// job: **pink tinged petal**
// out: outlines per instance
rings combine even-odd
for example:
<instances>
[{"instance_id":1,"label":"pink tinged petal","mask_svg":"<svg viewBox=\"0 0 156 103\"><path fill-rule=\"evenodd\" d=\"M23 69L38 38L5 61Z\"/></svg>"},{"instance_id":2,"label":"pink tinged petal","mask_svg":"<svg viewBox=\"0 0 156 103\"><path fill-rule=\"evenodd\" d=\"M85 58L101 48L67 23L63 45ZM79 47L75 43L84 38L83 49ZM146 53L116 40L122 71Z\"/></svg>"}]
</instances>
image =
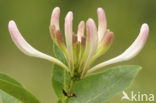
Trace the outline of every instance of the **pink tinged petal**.
<instances>
[{"instance_id":1,"label":"pink tinged petal","mask_svg":"<svg viewBox=\"0 0 156 103\"><path fill-rule=\"evenodd\" d=\"M81 39L81 45L84 46L86 45L86 37L83 36Z\"/></svg>"},{"instance_id":2,"label":"pink tinged petal","mask_svg":"<svg viewBox=\"0 0 156 103\"><path fill-rule=\"evenodd\" d=\"M93 19L88 19L87 24L86 22L87 32L87 38L85 52L83 58L86 58L84 59L85 61L85 65L83 71L82 76L85 75L86 72L88 68L89 64L91 60L91 59L95 53L98 45L98 38L96 25Z\"/></svg>"},{"instance_id":3,"label":"pink tinged petal","mask_svg":"<svg viewBox=\"0 0 156 103\"><path fill-rule=\"evenodd\" d=\"M51 16L50 27L50 31L53 41L63 52L66 57L67 57L67 52L64 42L60 29L59 24L60 10L60 9L61 8L58 7L54 8L54 9Z\"/></svg>"},{"instance_id":4,"label":"pink tinged petal","mask_svg":"<svg viewBox=\"0 0 156 103\"><path fill-rule=\"evenodd\" d=\"M80 48L80 55L79 59L81 62L82 57L85 53L84 52L86 45L86 37L83 36L81 39Z\"/></svg>"},{"instance_id":5,"label":"pink tinged petal","mask_svg":"<svg viewBox=\"0 0 156 103\"><path fill-rule=\"evenodd\" d=\"M104 10L102 8L98 8L97 10L98 20L98 42L100 42L103 37L106 30L107 26L106 16Z\"/></svg>"},{"instance_id":6,"label":"pink tinged petal","mask_svg":"<svg viewBox=\"0 0 156 103\"><path fill-rule=\"evenodd\" d=\"M89 19L86 24L87 30L87 41L89 46L90 44L90 52L91 54L95 52L98 45L98 37L96 25L93 19Z\"/></svg>"},{"instance_id":7,"label":"pink tinged petal","mask_svg":"<svg viewBox=\"0 0 156 103\"><path fill-rule=\"evenodd\" d=\"M73 13L72 12L68 12L67 16L66 14L65 23L65 36L67 48L69 55L69 56L72 61L73 56L72 43L72 36L73 34L72 27Z\"/></svg>"},{"instance_id":8,"label":"pink tinged petal","mask_svg":"<svg viewBox=\"0 0 156 103\"><path fill-rule=\"evenodd\" d=\"M144 44L145 44L148 37L149 32L149 28L147 24L143 24L140 30L140 32L137 38L127 50L123 53L122 54L120 58L123 58L123 60L128 60L134 57L141 51L144 46Z\"/></svg>"},{"instance_id":9,"label":"pink tinged petal","mask_svg":"<svg viewBox=\"0 0 156 103\"><path fill-rule=\"evenodd\" d=\"M79 62L78 59L79 59L80 45L79 41L78 43L78 39L77 35L73 34L73 39L72 37L73 41L73 61L74 59L73 63L76 64L80 63Z\"/></svg>"},{"instance_id":10,"label":"pink tinged petal","mask_svg":"<svg viewBox=\"0 0 156 103\"><path fill-rule=\"evenodd\" d=\"M54 9L51 16L50 26L50 30L53 41L59 46L58 44L60 44L60 42L63 43L63 39L60 31L59 22L60 13L60 9L61 8L58 7L54 8Z\"/></svg>"},{"instance_id":11,"label":"pink tinged petal","mask_svg":"<svg viewBox=\"0 0 156 103\"><path fill-rule=\"evenodd\" d=\"M50 26L50 31L52 38L55 43L57 42L56 39L57 41L56 37L56 33L55 26L53 25Z\"/></svg>"},{"instance_id":12,"label":"pink tinged petal","mask_svg":"<svg viewBox=\"0 0 156 103\"><path fill-rule=\"evenodd\" d=\"M50 26L55 26L55 30L60 30L59 23L60 12L60 8L58 7L54 8L54 9L52 13L51 18Z\"/></svg>"},{"instance_id":13,"label":"pink tinged petal","mask_svg":"<svg viewBox=\"0 0 156 103\"><path fill-rule=\"evenodd\" d=\"M114 33L109 31L108 32L102 40L98 48L97 55L101 56L103 54L107 51L110 46L112 42L114 37ZM99 53L99 54L98 55L98 53Z\"/></svg>"},{"instance_id":14,"label":"pink tinged petal","mask_svg":"<svg viewBox=\"0 0 156 103\"><path fill-rule=\"evenodd\" d=\"M73 45L78 43L78 39L77 35L73 34L72 39Z\"/></svg>"},{"instance_id":15,"label":"pink tinged petal","mask_svg":"<svg viewBox=\"0 0 156 103\"><path fill-rule=\"evenodd\" d=\"M14 21L10 21L8 25L8 27L11 37L13 41L20 50L25 54L29 56L37 57L40 58L48 60L62 67L68 71L68 69L62 62L55 58L41 52L32 47L29 43L27 43L26 39L25 41L18 29Z\"/></svg>"},{"instance_id":16,"label":"pink tinged petal","mask_svg":"<svg viewBox=\"0 0 156 103\"><path fill-rule=\"evenodd\" d=\"M84 21L81 21L78 26L78 30L77 34L78 38L78 41L81 42L81 39L84 35L85 24Z\"/></svg>"},{"instance_id":17,"label":"pink tinged petal","mask_svg":"<svg viewBox=\"0 0 156 103\"><path fill-rule=\"evenodd\" d=\"M120 55L114 58L99 64L90 69L88 72L89 73L93 72L104 67L105 66L115 63L123 61L126 61L133 58L134 57L139 53L144 46L144 44L145 44L148 37L149 32L149 28L147 24L143 24L141 28L140 32L137 38L136 39L128 49Z\"/></svg>"},{"instance_id":18,"label":"pink tinged petal","mask_svg":"<svg viewBox=\"0 0 156 103\"><path fill-rule=\"evenodd\" d=\"M114 37L114 33L109 31L108 29L106 33L103 37L101 43L102 43L104 47L110 45Z\"/></svg>"},{"instance_id":19,"label":"pink tinged petal","mask_svg":"<svg viewBox=\"0 0 156 103\"><path fill-rule=\"evenodd\" d=\"M90 63L91 64L99 57L105 53L109 48L112 43L114 36L113 32L108 31L108 32L102 40L98 46L96 53L92 59Z\"/></svg>"},{"instance_id":20,"label":"pink tinged petal","mask_svg":"<svg viewBox=\"0 0 156 103\"><path fill-rule=\"evenodd\" d=\"M59 29L57 32L56 30L56 38L58 43L60 44L64 44L63 38L61 33Z\"/></svg>"},{"instance_id":21,"label":"pink tinged petal","mask_svg":"<svg viewBox=\"0 0 156 103\"><path fill-rule=\"evenodd\" d=\"M105 44L103 44L107 46L110 45L114 37L114 33L112 32L110 32L107 37L106 40Z\"/></svg>"}]
</instances>

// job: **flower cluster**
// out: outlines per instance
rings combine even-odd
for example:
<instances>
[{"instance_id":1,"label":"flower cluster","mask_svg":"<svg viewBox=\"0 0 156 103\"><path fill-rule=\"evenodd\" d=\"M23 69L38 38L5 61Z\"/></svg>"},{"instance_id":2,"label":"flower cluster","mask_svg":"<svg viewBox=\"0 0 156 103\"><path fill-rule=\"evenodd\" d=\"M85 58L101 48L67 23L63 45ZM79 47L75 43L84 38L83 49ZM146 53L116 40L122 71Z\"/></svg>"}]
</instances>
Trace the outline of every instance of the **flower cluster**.
<instances>
[{"instance_id":1,"label":"flower cluster","mask_svg":"<svg viewBox=\"0 0 156 103\"><path fill-rule=\"evenodd\" d=\"M26 42L20 33L14 21L10 21L8 26L12 39L19 49L27 55L42 58L51 61L56 64L60 66L68 72L70 72L70 73L72 77L76 75L77 75L81 78L82 78L87 74L91 73L100 69L108 65L119 62L128 60L136 56L143 47L148 37L149 28L147 24L143 24L140 31L139 35L129 48L124 52L120 55L114 58L104 62L92 67L90 67L93 62L107 51L111 44L114 36L113 32L112 32L108 29L107 28L106 16L104 11L101 7L97 9L98 21L98 29L93 19L89 18L86 23L86 27L84 21L81 21L78 26L78 30L75 34L72 29L73 14L70 10L67 14L65 18L65 41L63 38L62 34L60 30L59 24L60 8L57 7L53 10L50 23L50 33L53 40L53 41L63 53L67 61L68 65L68 67L59 60L58 59L43 53L35 49L29 44ZM84 34L85 32L85 26L86 28L86 35Z\"/></svg>"}]
</instances>

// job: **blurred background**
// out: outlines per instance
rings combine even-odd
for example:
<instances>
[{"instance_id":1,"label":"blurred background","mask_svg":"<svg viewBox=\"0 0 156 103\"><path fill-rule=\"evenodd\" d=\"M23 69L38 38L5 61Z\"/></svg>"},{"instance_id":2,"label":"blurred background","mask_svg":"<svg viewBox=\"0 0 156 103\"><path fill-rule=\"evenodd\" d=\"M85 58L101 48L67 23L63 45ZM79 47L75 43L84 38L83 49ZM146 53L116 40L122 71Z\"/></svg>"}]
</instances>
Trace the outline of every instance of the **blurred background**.
<instances>
[{"instance_id":1,"label":"blurred background","mask_svg":"<svg viewBox=\"0 0 156 103\"><path fill-rule=\"evenodd\" d=\"M144 23L148 23L150 28L150 34L147 43L141 53L131 60L127 62L120 63L114 65L126 64L130 65L131 64L137 65L141 65L143 68L137 77L135 81L132 86L128 89L127 93L130 94L131 89L132 90L137 93L139 90L141 93L152 94L156 94L156 63L155 65L156 59L156 0L0 0L0 72L6 73L14 78L20 82L37 97L41 100L42 103L56 103L57 98L52 89L51 84L51 75L52 63L47 61L36 58L29 57L20 52L17 48L13 43L10 37L7 27L9 20L15 20L22 34L27 41L34 47L43 52L48 54L53 55L52 41L49 32L49 25L51 13L54 7L59 6L61 9L61 16L60 21L62 33L64 33L64 17L68 11L73 11L74 15L74 30L76 33L78 23L82 20L86 20L91 17L97 22L97 16L96 11L98 7L102 7L105 11L107 16L108 28L115 33L115 37L113 43L109 51L105 55L98 59L97 63L108 59L118 55L124 51L134 41L138 34L141 26ZM108 101L107 103L120 103L121 94ZM127 103L124 100L123 103Z\"/></svg>"}]
</instances>

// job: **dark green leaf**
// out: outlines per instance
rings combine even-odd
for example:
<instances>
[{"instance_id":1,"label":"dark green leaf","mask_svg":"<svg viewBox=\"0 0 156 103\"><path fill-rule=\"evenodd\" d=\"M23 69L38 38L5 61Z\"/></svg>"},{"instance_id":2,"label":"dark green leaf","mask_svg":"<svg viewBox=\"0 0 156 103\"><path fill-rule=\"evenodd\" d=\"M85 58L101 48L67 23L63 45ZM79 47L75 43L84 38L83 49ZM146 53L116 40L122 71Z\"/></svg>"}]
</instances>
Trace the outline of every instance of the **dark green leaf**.
<instances>
[{"instance_id":1,"label":"dark green leaf","mask_svg":"<svg viewBox=\"0 0 156 103\"><path fill-rule=\"evenodd\" d=\"M66 91L67 90L70 79L68 78L70 78L68 73L62 68L56 65L54 65L52 69L52 85L56 94L58 97L59 98L62 100L63 96L64 98L63 91L64 90ZM54 50L55 56L65 64L67 65L66 59L65 58L63 54L59 48L54 44L53 46Z\"/></svg>"},{"instance_id":2,"label":"dark green leaf","mask_svg":"<svg viewBox=\"0 0 156 103\"><path fill-rule=\"evenodd\" d=\"M16 98L24 103L40 103L32 94L23 88L20 84L21 83L19 83L15 80L8 76L4 74L0 74L0 89L6 93ZM1 98L2 100L2 97Z\"/></svg>"},{"instance_id":3,"label":"dark green leaf","mask_svg":"<svg viewBox=\"0 0 156 103\"><path fill-rule=\"evenodd\" d=\"M60 101L59 99L57 103L62 103L61 99Z\"/></svg>"},{"instance_id":4,"label":"dark green leaf","mask_svg":"<svg viewBox=\"0 0 156 103\"><path fill-rule=\"evenodd\" d=\"M3 80L7 81L16 85L21 86L23 86L21 84L14 79L5 74L1 73L0 74L0 79Z\"/></svg>"},{"instance_id":5,"label":"dark green leaf","mask_svg":"<svg viewBox=\"0 0 156 103\"><path fill-rule=\"evenodd\" d=\"M73 93L77 94L76 95L76 97L73 97L69 99L69 103L103 103L114 96L118 94L130 86L130 85L135 78L137 74L141 68L140 66L118 66L99 73L87 76L87 77L80 81L76 82L73 89Z\"/></svg>"},{"instance_id":6,"label":"dark green leaf","mask_svg":"<svg viewBox=\"0 0 156 103\"><path fill-rule=\"evenodd\" d=\"M1 90L0 91L0 103L21 103L21 102L12 96L8 94ZM14 79L5 74L1 73L0 74L0 79L3 80L7 81L16 85L22 87L22 85Z\"/></svg>"}]
</instances>

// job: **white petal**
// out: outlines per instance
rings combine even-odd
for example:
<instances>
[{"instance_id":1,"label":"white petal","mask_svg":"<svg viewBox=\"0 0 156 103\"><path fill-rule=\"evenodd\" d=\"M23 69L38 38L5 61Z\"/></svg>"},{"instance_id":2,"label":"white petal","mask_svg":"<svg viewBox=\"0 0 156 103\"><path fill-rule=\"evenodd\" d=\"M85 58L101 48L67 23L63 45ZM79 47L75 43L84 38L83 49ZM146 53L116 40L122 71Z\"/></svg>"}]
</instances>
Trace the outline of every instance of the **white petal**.
<instances>
[{"instance_id":1,"label":"white petal","mask_svg":"<svg viewBox=\"0 0 156 103\"><path fill-rule=\"evenodd\" d=\"M106 30L107 26L106 16L104 10L102 8L98 8L97 10L98 20L98 42L100 42L103 37Z\"/></svg>"},{"instance_id":2,"label":"white petal","mask_svg":"<svg viewBox=\"0 0 156 103\"><path fill-rule=\"evenodd\" d=\"M73 59L73 55L72 44L72 33L73 35L72 27L73 13L72 12L68 12L68 13L65 19L65 36L67 48L69 55L70 59L72 60Z\"/></svg>"},{"instance_id":3,"label":"white petal","mask_svg":"<svg viewBox=\"0 0 156 103\"><path fill-rule=\"evenodd\" d=\"M60 8L58 7L54 8L54 9L51 16L51 21L50 26L55 26L56 31L57 30L60 30L59 23L60 12Z\"/></svg>"},{"instance_id":4,"label":"white petal","mask_svg":"<svg viewBox=\"0 0 156 103\"><path fill-rule=\"evenodd\" d=\"M18 29L15 22L14 21L10 21L8 27L11 37L13 41L20 50L27 55L30 56L36 57L48 60L62 67L67 70L69 69L62 63L62 62L55 58L45 54L39 51L34 48L25 40L24 39Z\"/></svg>"},{"instance_id":5,"label":"white petal","mask_svg":"<svg viewBox=\"0 0 156 103\"><path fill-rule=\"evenodd\" d=\"M147 24L143 24L141 28L140 32L137 38L127 50L120 55L114 58L99 64L90 69L88 72L89 73L93 72L106 66L111 64L123 61L126 61L136 56L141 50L144 46L144 44L145 44L148 37L149 32L149 28Z\"/></svg>"}]
</instances>

